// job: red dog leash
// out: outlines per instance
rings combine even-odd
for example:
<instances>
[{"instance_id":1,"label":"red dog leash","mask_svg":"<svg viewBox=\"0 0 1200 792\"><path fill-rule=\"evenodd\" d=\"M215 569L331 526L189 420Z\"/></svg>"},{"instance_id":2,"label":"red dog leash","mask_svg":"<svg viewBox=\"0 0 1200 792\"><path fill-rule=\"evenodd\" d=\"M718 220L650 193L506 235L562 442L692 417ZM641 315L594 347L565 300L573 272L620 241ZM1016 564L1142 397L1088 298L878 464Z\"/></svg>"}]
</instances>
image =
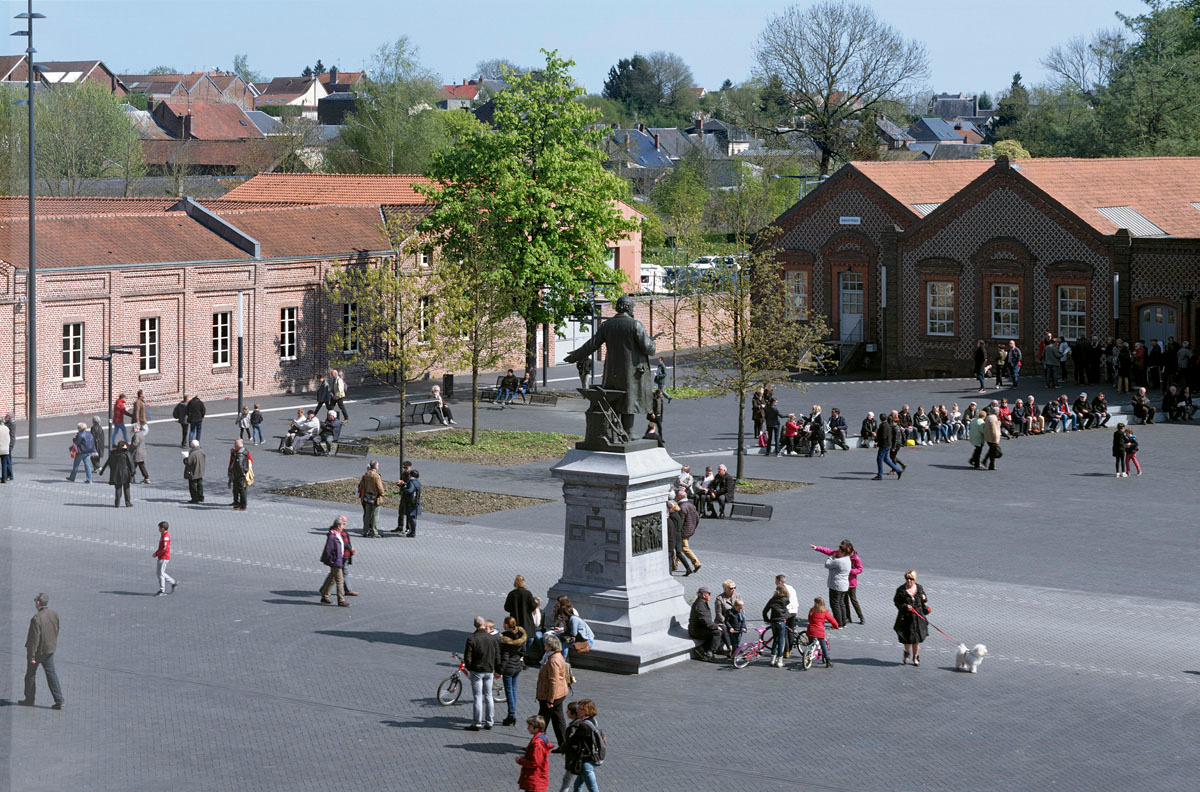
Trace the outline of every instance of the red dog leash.
<instances>
[{"instance_id":1,"label":"red dog leash","mask_svg":"<svg viewBox=\"0 0 1200 792\"><path fill-rule=\"evenodd\" d=\"M917 611L910 605L908 607L910 611L921 618L930 626L957 645L961 643L950 636L927 619L925 615Z\"/></svg>"}]
</instances>

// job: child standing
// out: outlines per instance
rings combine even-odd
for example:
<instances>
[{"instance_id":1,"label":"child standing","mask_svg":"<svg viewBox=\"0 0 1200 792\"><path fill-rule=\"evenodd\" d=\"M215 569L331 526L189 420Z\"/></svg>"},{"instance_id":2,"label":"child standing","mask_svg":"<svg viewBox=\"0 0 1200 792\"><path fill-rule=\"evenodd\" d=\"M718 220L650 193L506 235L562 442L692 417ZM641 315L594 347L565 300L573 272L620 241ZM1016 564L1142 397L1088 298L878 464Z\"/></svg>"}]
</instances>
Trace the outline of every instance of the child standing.
<instances>
[{"instance_id":1,"label":"child standing","mask_svg":"<svg viewBox=\"0 0 1200 792\"><path fill-rule=\"evenodd\" d=\"M549 786L548 768L549 756L552 747L544 734L545 720L539 716L532 716L527 719L527 730L532 736L523 756L516 759L516 763L522 767L518 783L518 789L524 792L548 792Z\"/></svg>"},{"instance_id":2,"label":"child standing","mask_svg":"<svg viewBox=\"0 0 1200 792\"><path fill-rule=\"evenodd\" d=\"M243 406L236 422L239 429L239 438L244 439L252 439L251 423L250 414L250 410L248 406Z\"/></svg>"},{"instance_id":3,"label":"child standing","mask_svg":"<svg viewBox=\"0 0 1200 792\"><path fill-rule=\"evenodd\" d=\"M263 422L263 417L258 403L255 403L253 410L250 415L251 438L254 445L261 445L263 442L263 435L261 426Z\"/></svg>"},{"instance_id":4,"label":"child standing","mask_svg":"<svg viewBox=\"0 0 1200 792\"><path fill-rule=\"evenodd\" d=\"M1117 427L1113 435L1112 448L1112 454L1115 459L1115 466L1116 470L1115 477L1127 477L1125 423L1118 423Z\"/></svg>"},{"instance_id":5,"label":"child standing","mask_svg":"<svg viewBox=\"0 0 1200 792\"><path fill-rule=\"evenodd\" d=\"M1137 469L1137 477L1142 475L1140 464L1137 459L1138 441L1131 428L1125 428L1126 469L1125 477L1128 477L1128 467L1131 463Z\"/></svg>"},{"instance_id":6,"label":"child standing","mask_svg":"<svg viewBox=\"0 0 1200 792\"><path fill-rule=\"evenodd\" d=\"M744 614L744 600L739 598L735 601L731 610L726 613L725 624L730 643L730 657L735 654L740 644L740 638L746 630L746 622Z\"/></svg>"},{"instance_id":7,"label":"child standing","mask_svg":"<svg viewBox=\"0 0 1200 792\"><path fill-rule=\"evenodd\" d=\"M810 639L818 640L827 669L833 665L829 656L825 630L826 621L835 629L840 629L839 624L828 610L822 597L815 597L813 608L809 610L807 633Z\"/></svg>"}]
</instances>

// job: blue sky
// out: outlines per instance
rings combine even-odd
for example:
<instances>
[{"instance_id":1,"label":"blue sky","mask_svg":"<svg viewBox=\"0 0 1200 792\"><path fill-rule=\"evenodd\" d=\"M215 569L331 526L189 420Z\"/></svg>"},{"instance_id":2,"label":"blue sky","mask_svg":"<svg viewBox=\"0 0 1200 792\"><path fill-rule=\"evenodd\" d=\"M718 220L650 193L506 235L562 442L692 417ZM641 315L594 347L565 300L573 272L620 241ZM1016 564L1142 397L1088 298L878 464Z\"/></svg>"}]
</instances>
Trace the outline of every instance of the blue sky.
<instances>
[{"instance_id":1,"label":"blue sky","mask_svg":"<svg viewBox=\"0 0 1200 792\"><path fill-rule=\"evenodd\" d=\"M138 72L163 63L185 71L230 66L235 53L248 53L251 67L269 77L296 74L318 58L349 71L361 68L378 45L405 33L420 46L423 62L450 83L466 78L480 59L501 57L528 64L539 62L539 48L555 48L577 62L576 78L590 90L598 93L610 65L636 51L669 50L683 56L701 85L715 90L726 77L737 83L752 73L754 41L769 17L788 3L757 0L666 0L598 2L532 0L433 2L426 0L118 0L35 0L35 10L47 15L34 32L40 59L61 60L99 58L119 72ZM1008 0L1002 4L921 0L866 0L887 23L927 44L931 68L930 87L940 92L1001 90L1018 69L1030 85L1044 76L1038 61L1050 47L1074 36L1118 24L1113 12L1138 13L1146 7L1141 0ZM25 0L2 0L9 17L25 9ZM24 39L9 38L8 54L23 49Z\"/></svg>"}]
</instances>

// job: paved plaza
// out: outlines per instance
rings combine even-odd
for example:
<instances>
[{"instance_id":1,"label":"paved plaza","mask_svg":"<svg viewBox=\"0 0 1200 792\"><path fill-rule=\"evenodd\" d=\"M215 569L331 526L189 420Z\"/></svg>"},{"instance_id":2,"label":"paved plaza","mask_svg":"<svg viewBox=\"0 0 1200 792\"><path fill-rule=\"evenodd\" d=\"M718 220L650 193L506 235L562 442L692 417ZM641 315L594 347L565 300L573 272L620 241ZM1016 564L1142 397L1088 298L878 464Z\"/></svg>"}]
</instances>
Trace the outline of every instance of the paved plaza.
<instances>
[{"instance_id":1,"label":"paved plaza","mask_svg":"<svg viewBox=\"0 0 1200 792\"><path fill-rule=\"evenodd\" d=\"M835 451L814 459L748 457L747 476L802 481L810 486L750 499L775 505L772 522L703 521L693 543L704 569L681 581L688 595L732 577L757 618L778 572L786 573L804 601L826 593L823 558L807 547L852 538L865 563L859 596L869 623L830 633L834 669L685 663L635 678L578 670L573 698L594 698L609 745L599 784L605 790L1015 790L1183 790L1197 786L1200 682L1200 540L1197 536L1197 425L1138 427L1144 477L1114 479L1108 429L1008 441L995 473L968 469L969 443L907 449L904 479L874 482L874 451ZM501 469L415 460L425 484L539 496L553 503L466 520L426 515L418 539L358 539L362 513L354 508L263 495L267 487L360 475L364 460L279 456L270 445L255 449L256 479L247 513L231 511L222 473L235 430L232 417L205 421L208 504L188 506L175 424L153 424L149 438L152 486L134 485L134 508L113 509L110 486L66 482L68 436L42 438L42 459L31 464L17 445L14 482L0 487L0 529L8 618L0 622L10 672L0 680L0 737L7 753L0 788L31 792L71 790L512 790L517 782L515 758L529 739L522 725L470 734L470 699L442 708L433 698L478 615L501 620L504 597L518 572L541 597L561 570L563 505L546 463ZM971 379L876 383L820 382L803 395L785 387L776 392L785 413L840 406L854 432L866 410L979 400ZM706 464L733 463L737 406L726 398L671 403L665 425L668 452L700 473ZM931 630L920 669L901 665L891 597L906 568L918 568L937 626L968 644L985 643L991 651L976 676L953 672L953 643ZM41 678L36 709L19 708L25 632L36 592L47 591L63 622L56 659L67 708L53 712ZM325 530L340 510L348 514L358 553L351 573L359 595L349 609L320 607L316 591L325 570L318 562ZM479 408L483 426L583 432L581 400L562 399L557 407ZM155 524L170 521L177 592L155 599ZM535 671L520 676L519 715L535 714ZM353 434L389 404L351 404ZM1032 377L1008 398L1048 393ZM310 400L281 396L270 405L292 409ZM44 432L70 429L75 419L45 422ZM382 460L384 478L397 478L397 460ZM384 508L379 525L392 528L396 510ZM470 404L457 403L455 416L465 425ZM553 756L550 777L561 776L562 758ZM270 427L289 412L268 413Z\"/></svg>"}]
</instances>

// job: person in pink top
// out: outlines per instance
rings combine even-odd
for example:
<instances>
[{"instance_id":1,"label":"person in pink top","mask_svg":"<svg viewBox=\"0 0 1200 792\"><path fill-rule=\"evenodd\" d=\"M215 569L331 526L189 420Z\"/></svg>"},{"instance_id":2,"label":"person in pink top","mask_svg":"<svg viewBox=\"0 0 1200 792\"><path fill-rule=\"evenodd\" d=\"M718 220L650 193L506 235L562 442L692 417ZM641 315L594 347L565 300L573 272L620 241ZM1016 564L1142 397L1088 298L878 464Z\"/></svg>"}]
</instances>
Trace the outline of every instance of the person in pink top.
<instances>
[{"instance_id":1,"label":"person in pink top","mask_svg":"<svg viewBox=\"0 0 1200 792\"><path fill-rule=\"evenodd\" d=\"M829 656L825 628L826 621L830 624L833 629L840 629L839 624L827 608L824 599L816 596L813 607L808 614L807 634L809 638L817 640L820 645L825 667L829 668L833 665Z\"/></svg>"},{"instance_id":2,"label":"person in pink top","mask_svg":"<svg viewBox=\"0 0 1200 792\"><path fill-rule=\"evenodd\" d=\"M863 613L857 598L858 577L863 571L862 562L853 545L849 540L844 540L838 545L843 555L850 557L851 565L849 576L849 583L848 600L859 620L860 625L865 624ZM837 551L833 549L814 545L810 545L811 549L832 557ZM848 609L846 615L846 623L852 623Z\"/></svg>"}]
</instances>

